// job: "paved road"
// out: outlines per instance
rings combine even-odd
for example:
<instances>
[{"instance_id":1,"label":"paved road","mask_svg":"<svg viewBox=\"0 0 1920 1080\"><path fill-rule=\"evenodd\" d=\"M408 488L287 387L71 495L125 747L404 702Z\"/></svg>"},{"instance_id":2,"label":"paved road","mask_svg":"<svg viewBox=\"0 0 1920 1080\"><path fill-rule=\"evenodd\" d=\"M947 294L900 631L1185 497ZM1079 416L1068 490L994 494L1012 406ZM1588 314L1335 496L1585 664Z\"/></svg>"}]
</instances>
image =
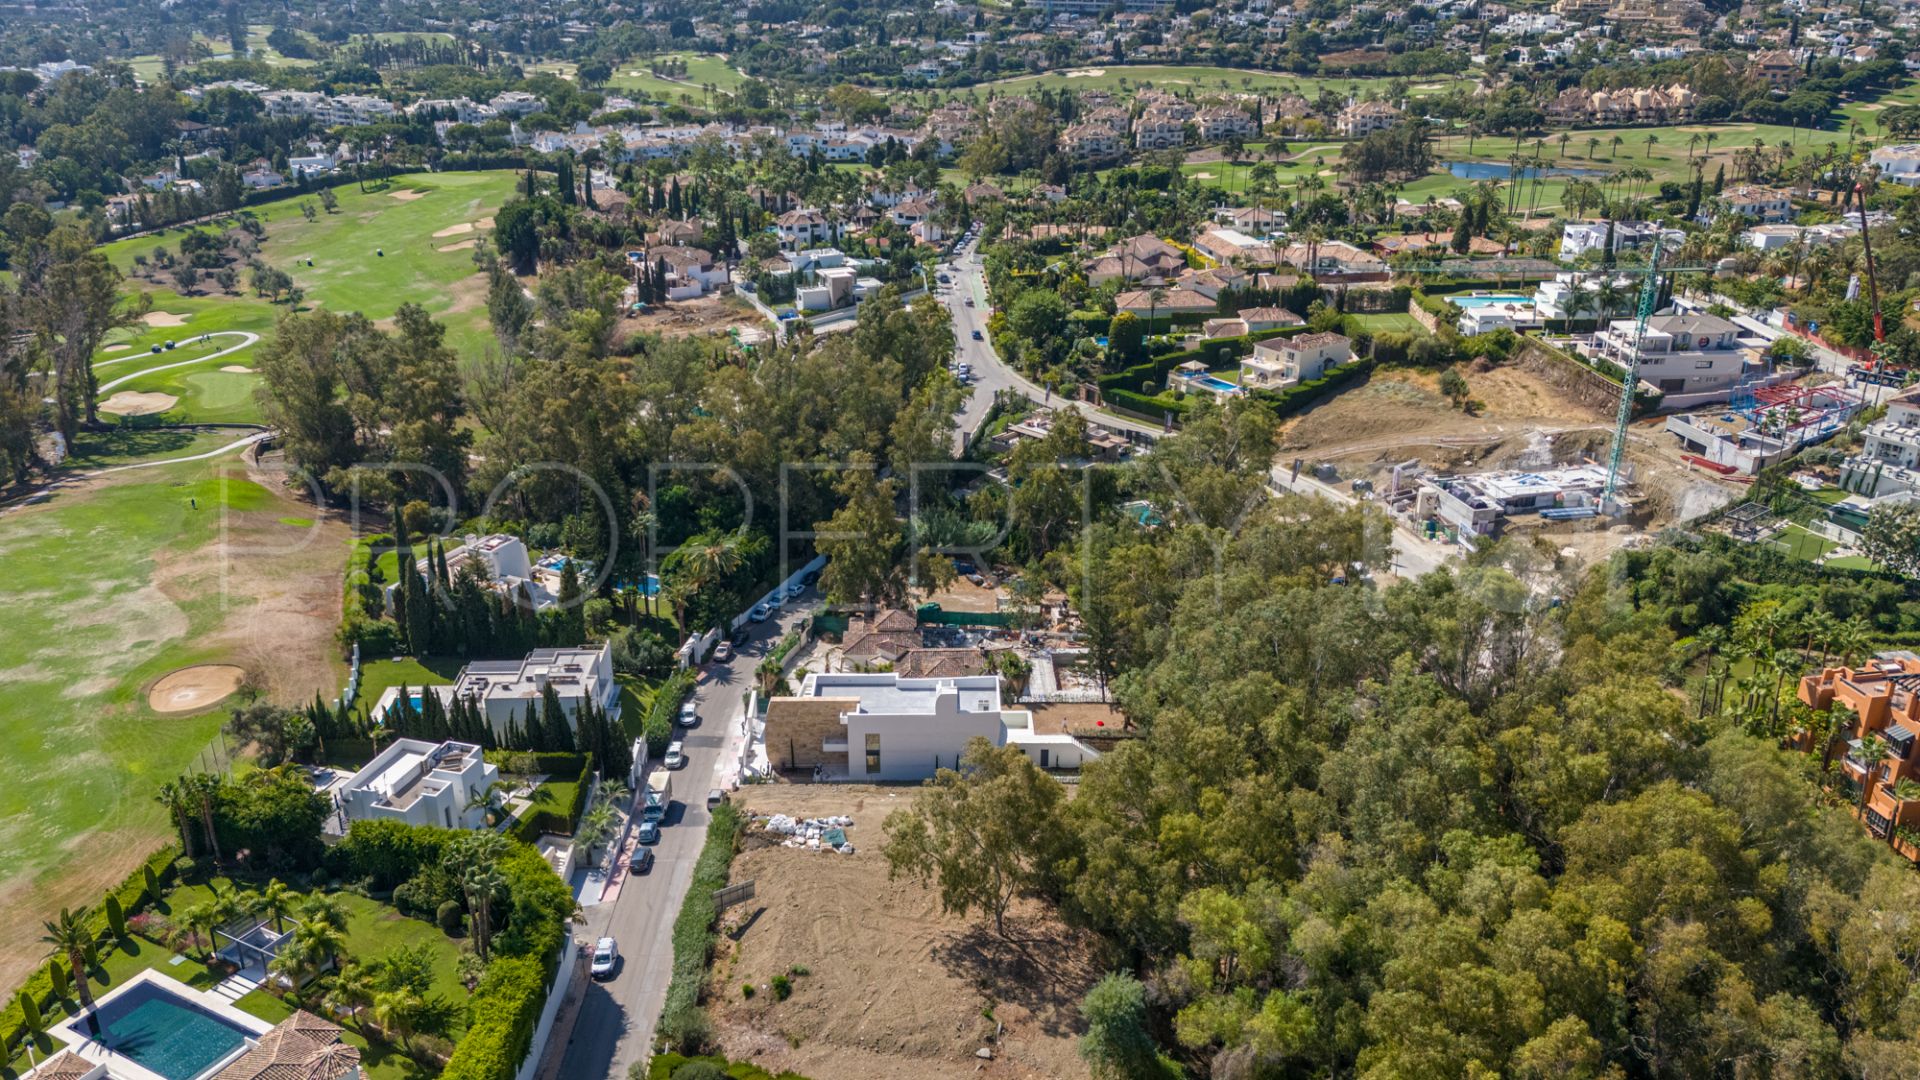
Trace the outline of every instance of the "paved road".
<instances>
[{"instance_id":1,"label":"paved road","mask_svg":"<svg viewBox=\"0 0 1920 1080\"><path fill-rule=\"evenodd\" d=\"M1401 577L1417 577L1433 572L1451 559L1458 551L1450 545L1428 540L1396 520L1394 524L1390 565L1392 572ZM1313 478L1303 471L1298 477L1292 477L1289 463L1274 466L1270 473L1271 486L1276 490L1312 495L1346 505L1358 505L1360 501L1352 494Z\"/></svg>"},{"instance_id":2,"label":"paved road","mask_svg":"<svg viewBox=\"0 0 1920 1080\"><path fill-rule=\"evenodd\" d=\"M971 395L957 418L960 441L979 427L999 390L1010 390L1041 404L1057 404L1048 389L1030 381L1000 359L988 339L987 323L990 313L982 265L975 240L957 249L949 263L942 264L941 270L952 279L952 284L940 287L941 297L951 313L957 346L956 359L971 365L974 382ZM1094 423L1148 439L1157 439L1165 433L1162 428L1082 406ZM980 332L981 340L973 340L974 331ZM967 306L966 299L974 300L974 306Z\"/></svg>"},{"instance_id":3,"label":"paved road","mask_svg":"<svg viewBox=\"0 0 1920 1080\"><path fill-rule=\"evenodd\" d=\"M631 1065L643 1059L662 1008L672 966L671 929L687 891L710 817L704 802L724 747L740 733L745 695L752 685L753 671L779 636L802 620L805 600L784 610L778 619L751 627L754 635L729 664L708 664L693 697L702 722L692 730L677 729L690 763L672 776L672 806L651 873L619 883L616 899L587 909L586 926L575 933L591 941L610 933L618 942L623 958L613 979L588 985L559 1075L567 1080L624 1080Z\"/></svg>"},{"instance_id":4,"label":"paved road","mask_svg":"<svg viewBox=\"0 0 1920 1080\"><path fill-rule=\"evenodd\" d=\"M215 331L202 337L231 336L243 338L241 343L213 353L187 360L160 365L122 376L100 386L98 392L103 393L125 383L158 372L208 362L248 348L260 341L259 334L241 331ZM118 357L92 366L99 367L137 357L142 354L134 354L128 357Z\"/></svg>"}]
</instances>

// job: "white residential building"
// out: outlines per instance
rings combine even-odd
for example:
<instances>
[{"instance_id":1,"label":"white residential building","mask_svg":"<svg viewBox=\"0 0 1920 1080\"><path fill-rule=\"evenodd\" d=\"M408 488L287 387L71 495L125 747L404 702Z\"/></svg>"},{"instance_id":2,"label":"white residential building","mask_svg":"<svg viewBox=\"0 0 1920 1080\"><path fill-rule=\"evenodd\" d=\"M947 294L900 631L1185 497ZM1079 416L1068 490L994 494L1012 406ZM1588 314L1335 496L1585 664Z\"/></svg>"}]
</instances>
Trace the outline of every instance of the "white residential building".
<instances>
[{"instance_id":1,"label":"white residential building","mask_svg":"<svg viewBox=\"0 0 1920 1080\"><path fill-rule=\"evenodd\" d=\"M486 826L484 800L490 786L499 779L498 769L484 760L481 746L451 741L437 744L403 737L396 740L334 791L337 803L348 821L393 820L409 824L468 829Z\"/></svg>"},{"instance_id":2,"label":"white residential building","mask_svg":"<svg viewBox=\"0 0 1920 1080\"><path fill-rule=\"evenodd\" d=\"M1321 378L1329 368L1351 361L1351 341L1344 336L1333 333L1317 333L1265 340L1256 344L1251 355L1242 361L1240 385L1248 389L1280 390L1301 383Z\"/></svg>"},{"instance_id":3,"label":"white residential building","mask_svg":"<svg viewBox=\"0 0 1920 1080\"><path fill-rule=\"evenodd\" d=\"M1910 390L1888 401L1886 415L1864 428L1862 451L1846 460L1840 473L1840 487L1873 498L1920 490L1920 390Z\"/></svg>"},{"instance_id":4,"label":"white residential building","mask_svg":"<svg viewBox=\"0 0 1920 1080\"><path fill-rule=\"evenodd\" d=\"M809 248L830 243L835 239L831 225L819 210L811 208L799 208L782 213L776 220L776 226L780 234L782 246L791 249Z\"/></svg>"},{"instance_id":5,"label":"white residential building","mask_svg":"<svg viewBox=\"0 0 1920 1080\"><path fill-rule=\"evenodd\" d=\"M957 768L970 740L978 736L996 746L1017 745L1041 768L1073 770L1100 754L1069 734L1037 734L1031 712L1003 709L1000 677L989 675L942 678L904 678L896 674L815 673L807 675L797 695L770 700L764 732L769 759L776 769L812 768L851 781L915 781L930 778L940 768Z\"/></svg>"},{"instance_id":6,"label":"white residential building","mask_svg":"<svg viewBox=\"0 0 1920 1080\"><path fill-rule=\"evenodd\" d=\"M1758 347L1741 341L1739 328L1727 320L1704 314L1658 315L1649 319L1640 354L1639 377L1666 394L1666 405L1677 407L1728 399L1744 376L1761 369ZM1636 320L1616 319L1593 337L1590 352L1625 369L1632 359Z\"/></svg>"},{"instance_id":7,"label":"white residential building","mask_svg":"<svg viewBox=\"0 0 1920 1080\"><path fill-rule=\"evenodd\" d=\"M1665 244L1673 248L1684 242L1685 235L1681 230L1662 227L1653 223L1637 221L1616 221L1612 224L1612 245L1615 253L1651 246L1656 237L1662 238ZM1559 256L1562 260L1572 260L1588 251L1604 251L1608 243L1609 223L1605 221L1592 222L1568 222L1564 224Z\"/></svg>"},{"instance_id":8,"label":"white residential building","mask_svg":"<svg viewBox=\"0 0 1920 1080\"><path fill-rule=\"evenodd\" d=\"M1598 317L1601 313L1597 301L1597 290L1606 275L1594 273L1561 273L1538 285L1532 298L1533 307L1541 320L1560 320ZM1633 298L1622 302L1621 309L1637 300L1639 282L1627 275L1616 275L1613 280L1614 287L1625 297Z\"/></svg>"},{"instance_id":9,"label":"white residential building","mask_svg":"<svg viewBox=\"0 0 1920 1080\"><path fill-rule=\"evenodd\" d=\"M432 688L450 701L455 694L482 706L482 712L496 732L504 734L511 719L524 725L529 710L540 707L546 689L551 686L570 722L582 703L592 701L617 723L620 711L620 689L613 670L611 645L537 649L518 661L473 661L461 670L451 687ZM379 704L373 715L382 715Z\"/></svg>"},{"instance_id":10,"label":"white residential building","mask_svg":"<svg viewBox=\"0 0 1920 1080\"><path fill-rule=\"evenodd\" d=\"M1374 132L1390 129L1400 122L1403 113L1384 102L1371 101L1351 104L1342 109L1336 119L1336 130L1342 137L1359 138Z\"/></svg>"},{"instance_id":11,"label":"white residential building","mask_svg":"<svg viewBox=\"0 0 1920 1080\"><path fill-rule=\"evenodd\" d=\"M1909 186L1920 185L1920 144L1909 143L1875 148L1870 154L1869 163L1879 168L1881 178Z\"/></svg>"},{"instance_id":12,"label":"white residential building","mask_svg":"<svg viewBox=\"0 0 1920 1080\"><path fill-rule=\"evenodd\" d=\"M1785 222L1791 218L1793 212L1789 194L1783 190L1755 185L1743 185L1727 189L1720 197L1730 212L1769 223Z\"/></svg>"}]
</instances>

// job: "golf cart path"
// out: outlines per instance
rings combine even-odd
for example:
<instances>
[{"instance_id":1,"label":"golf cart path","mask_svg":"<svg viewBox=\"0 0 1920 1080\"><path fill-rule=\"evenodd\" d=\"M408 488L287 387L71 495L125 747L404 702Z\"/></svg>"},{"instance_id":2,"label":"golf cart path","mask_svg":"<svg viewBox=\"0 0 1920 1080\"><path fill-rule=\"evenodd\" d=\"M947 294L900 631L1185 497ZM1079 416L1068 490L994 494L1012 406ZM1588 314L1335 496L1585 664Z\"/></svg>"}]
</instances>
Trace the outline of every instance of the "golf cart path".
<instances>
[{"instance_id":1,"label":"golf cart path","mask_svg":"<svg viewBox=\"0 0 1920 1080\"><path fill-rule=\"evenodd\" d=\"M193 455L133 463L96 470L79 475L83 477L101 476L126 471L215 458L251 446L268 438L273 434L270 430L262 430L213 450Z\"/></svg>"},{"instance_id":2,"label":"golf cart path","mask_svg":"<svg viewBox=\"0 0 1920 1080\"><path fill-rule=\"evenodd\" d=\"M128 382L154 373L215 360L251 347L260 340L260 334L244 331L215 331L201 336L205 337L224 336L239 337L243 339L241 343L202 357L157 366L122 376L98 387L98 392L103 393ZM94 364L95 368L117 362L127 356Z\"/></svg>"}]
</instances>

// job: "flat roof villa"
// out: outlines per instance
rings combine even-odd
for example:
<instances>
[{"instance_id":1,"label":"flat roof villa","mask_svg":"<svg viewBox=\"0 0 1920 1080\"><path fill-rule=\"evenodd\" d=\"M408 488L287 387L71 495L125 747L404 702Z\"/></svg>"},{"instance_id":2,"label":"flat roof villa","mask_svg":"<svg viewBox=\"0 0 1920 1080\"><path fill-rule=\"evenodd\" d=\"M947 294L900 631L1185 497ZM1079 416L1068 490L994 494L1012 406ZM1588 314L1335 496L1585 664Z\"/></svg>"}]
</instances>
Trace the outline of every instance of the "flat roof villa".
<instances>
[{"instance_id":1,"label":"flat roof villa","mask_svg":"<svg viewBox=\"0 0 1920 1080\"><path fill-rule=\"evenodd\" d=\"M913 679L896 674L816 673L807 675L797 695L770 699L766 723L766 744L772 767L782 770L813 770L816 775L853 780L915 781L930 778L939 768L956 768L971 738L984 737L996 746L1017 745L1042 769L1076 769L1099 753L1068 734L1037 734L1030 711L1004 709L1001 704L1001 679L996 675Z\"/></svg>"},{"instance_id":2,"label":"flat roof villa","mask_svg":"<svg viewBox=\"0 0 1920 1080\"><path fill-rule=\"evenodd\" d=\"M520 660L472 661L458 673L451 685L409 689L416 708L423 693L432 692L449 706L456 694L478 704L496 733L504 735L512 718L524 719L529 709L539 706L548 685L553 688L570 722L582 702L591 700L617 723L620 716L620 689L613 670L611 643L596 646L536 649ZM378 722L398 703L399 687L387 688L369 714Z\"/></svg>"},{"instance_id":3,"label":"flat roof villa","mask_svg":"<svg viewBox=\"0 0 1920 1080\"><path fill-rule=\"evenodd\" d=\"M499 777L498 768L484 761L481 746L451 741L435 744L420 739L398 738L334 791L336 804L347 821L389 819L410 824L469 829L485 825L485 808L475 803Z\"/></svg>"},{"instance_id":4,"label":"flat roof villa","mask_svg":"<svg viewBox=\"0 0 1920 1080\"><path fill-rule=\"evenodd\" d=\"M48 1033L66 1046L26 1075L28 1080L362 1080L359 1050L341 1041L342 1028L302 1010L276 1025L240 1010L219 995L194 989L151 969L139 973L97 1000L93 1009L76 1018L48 1026Z\"/></svg>"}]
</instances>

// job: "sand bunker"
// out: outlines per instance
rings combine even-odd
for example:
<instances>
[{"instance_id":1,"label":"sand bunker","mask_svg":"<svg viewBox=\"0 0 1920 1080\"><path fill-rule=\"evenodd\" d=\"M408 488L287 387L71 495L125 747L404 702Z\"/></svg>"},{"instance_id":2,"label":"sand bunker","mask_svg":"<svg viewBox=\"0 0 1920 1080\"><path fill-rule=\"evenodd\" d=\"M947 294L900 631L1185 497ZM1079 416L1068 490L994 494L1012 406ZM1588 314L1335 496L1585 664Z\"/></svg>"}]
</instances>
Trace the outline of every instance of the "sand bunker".
<instances>
[{"instance_id":1,"label":"sand bunker","mask_svg":"<svg viewBox=\"0 0 1920 1080\"><path fill-rule=\"evenodd\" d=\"M102 351L108 353L118 352L127 350L131 348L130 344L124 343L120 343L104 346Z\"/></svg>"},{"instance_id":2,"label":"sand bunker","mask_svg":"<svg viewBox=\"0 0 1920 1080\"><path fill-rule=\"evenodd\" d=\"M413 201L424 197L426 192L410 189L389 192L390 197L404 202L409 201Z\"/></svg>"},{"instance_id":3,"label":"sand bunker","mask_svg":"<svg viewBox=\"0 0 1920 1080\"><path fill-rule=\"evenodd\" d=\"M99 411L115 415L130 416L150 415L164 412L177 405L177 397L162 393L120 391L98 405Z\"/></svg>"},{"instance_id":4,"label":"sand bunker","mask_svg":"<svg viewBox=\"0 0 1920 1080\"><path fill-rule=\"evenodd\" d=\"M495 221L492 216L487 216L475 223L475 227L481 229L490 229L494 227Z\"/></svg>"},{"instance_id":5,"label":"sand bunker","mask_svg":"<svg viewBox=\"0 0 1920 1080\"><path fill-rule=\"evenodd\" d=\"M1209 171L1199 171L1193 174L1193 179L1206 180L1214 179L1216 175Z\"/></svg>"},{"instance_id":6,"label":"sand bunker","mask_svg":"<svg viewBox=\"0 0 1920 1080\"><path fill-rule=\"evenodd\" d=\"M438 252L447 253L471 249L477 245L477 241L473 239L470 239L439 247L436 249Z\"/></svg>"},{"instance_id":7,"label":"sand bunker","mask_svg":"<svg viewBox=\"0 0 1920 1080\"><path fill-rule=\"evenodd\" d=\"M153 685L148 694L148 705L153 711L164 714L178 714L203 712L238 689L246 675L245 669L231 665L200 665L177 670L166 675Z\"/></svg>"},{"instance_id":8,"label":"sand bunker","mask_svg":"<svg viewBox=\"0 0 1920 1080\"><path fill-rule=\"evenodd\" d=\"M1098 77L1106 75L1105 69L1093 68L1081 69L1070 70L1064 73L1066 78Z\"/></svg>"},{"instance_id":9,"label":"sand bunker","mask_svg":"<svg viewBox=\"0 0 1920 1080\"><path fill-rule=\"evenodd\" d=\"M143 317L143 321L151 327L178 327L186 324L187 316L179 315L169 312L156 310L146 313Z\"/></svg>"},{"instance_id":10,"label":"sand bunker","mask_svg":"<svg viewBox=\"0 0 1920 1080\"><path fill-rule=\"evenodd\" d=\"M219 369L220 371L230 373L249 374L254 373L254 369L243 365L227 365Z\"/></svg>"},{"instance_id":11,"label":"sand bunker","mask_svg":"<svg viewBox=\"0 0 1920 1080\"><path fill-rule=\"evenodd\" d=\"M438 239L471 233L475 226L471 223L465 222L444 228L432 234L433 238Z\"/></svg>"}]
</instances>

